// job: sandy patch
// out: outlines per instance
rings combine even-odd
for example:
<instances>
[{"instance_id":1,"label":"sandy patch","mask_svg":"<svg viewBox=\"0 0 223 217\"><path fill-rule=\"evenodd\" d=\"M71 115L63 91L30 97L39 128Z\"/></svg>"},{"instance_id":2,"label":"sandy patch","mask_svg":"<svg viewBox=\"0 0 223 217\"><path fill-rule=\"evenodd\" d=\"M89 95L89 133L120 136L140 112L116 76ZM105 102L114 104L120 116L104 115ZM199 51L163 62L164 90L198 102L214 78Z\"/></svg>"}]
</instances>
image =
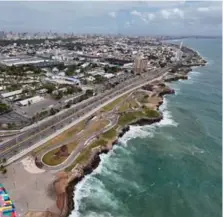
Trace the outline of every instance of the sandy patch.
<instances>
[{"instance_id":1,"label":"sandy patch","mask_svg":"<svg viewBox=\"0 0 223 217\"><path fill-rule=\"evenodd\" d=\"M35 165L34 158L30 156L27 157L22 160L21 161L22 165L23 163L24 168L27 172L35 174L40 173L42 173L46 171L44 170L39 168Z\"/></svg>"}]
</instances>

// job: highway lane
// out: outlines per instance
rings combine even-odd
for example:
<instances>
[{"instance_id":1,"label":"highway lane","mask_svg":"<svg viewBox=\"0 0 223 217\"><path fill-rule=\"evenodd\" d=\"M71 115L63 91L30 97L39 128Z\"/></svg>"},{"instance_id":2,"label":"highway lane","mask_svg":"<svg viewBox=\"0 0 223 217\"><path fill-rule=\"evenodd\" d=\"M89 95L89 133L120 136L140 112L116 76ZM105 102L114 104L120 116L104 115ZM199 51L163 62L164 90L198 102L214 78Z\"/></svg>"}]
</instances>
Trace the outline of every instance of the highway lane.
<instances>
[{"instance_id":1,"label":"highway lane","mask_svg":"<svg viewBox=\"0 0 223 217\"><path fill-rule=\"evenodd\" d=\"M96 101L100 98L103 98L107 93L107 95L112 93L117 88L114 88L114 90L109 90L102 94L89 99L82 102L76 105L74 105L74 108L68 109L61 112L51 117L51 120L46 120L46 121L41 123L41 125L34 126L33 128L17 136L13 139L9 140L9 141L4 143L0 145L0 150L3 150L5 146L9 146L16 142L18 142L22 141L25 137L29 136L29 135L42 130L50 125L56 124L58 120L64 119L65 118L73 113L77 112L80 108L81 109L87 105ZM126 82L126 84L127 84L131 82L131 79L130 81Z\"/></svg>"},{"instance_id":2,"label":"highway lane","mask_svg":"<svg viewBox=\"0 0 223 217\"><path fill-rule=\"evenodd\" d=\"M96 105L94 104L91 105L91 104L86 107L85 108L85 109L80 112L79 112L72 118L76 118L80 116L89 111L99 104L103 103L104 102L110 98L114 97L116 94L120 94L118 93L122 91L116 91L118 92L113 92L113 94L102 99L97 102ZM29 143L28 145L27 141L25 141L22 143L26 146L28 146L33 143L34 140L35 141L42 138L42 135L33 136L32 134L31 139L32 137L32 141L30 141L27 139ZM65 120L61 122L63 123L61 124L56 127L57 129L60 128L69 121ZM43 133L48 135L54 131L52 130L51 130L47 129L47 131ZM22 146L24 145L19 144L16 146L20 149L21 145ZM133 86L138 83L140 83L143 81L139 81L136 83L130 86ZM131 87L127 87L122 90L123 91ZM58 121L54 121L50 123L53 124L56 122ZM11 155L15 154L13 153L14 154L9 154ZM65 117L65 116L66 115L62 116ZM85 102L84 105L86 104ZM13 142L15 141L14 139ZM89 104L88 102L87 104ZM33 129L32 131L34 131ZM70 115L70 112L69 113ZM42 127L41 128L42 130Z\"/></svg>"},{"instance_id":3,"label":"highway lane","mask_svg":"<svg viewBox=\"0 0 223 217\"><path fill-rule=\"evenodd\" d=\"M166 68L157 73L151 74L142 78L141 77L132 79L128 81L123 84L117 86L111 90L107 91L103 94L89 99L69 110L64 113L58 115L58 117L54 116L50 121L28 131L23 134L18 136L18 137L13 139L5 144L3 148L1 145L1 152L0 157L4 157L9 158L21 151L31 146L37 142L53 133L57 130L70 123L71 122L71 118L76 119L90 111L99 105L127 90L143 82L145 78L148 80L152 79L161 75L163 72L169 70ZM55 128L51 128L54 124ZM123 88L119 87L122 86Z\"/></svg>"}]
</instances>

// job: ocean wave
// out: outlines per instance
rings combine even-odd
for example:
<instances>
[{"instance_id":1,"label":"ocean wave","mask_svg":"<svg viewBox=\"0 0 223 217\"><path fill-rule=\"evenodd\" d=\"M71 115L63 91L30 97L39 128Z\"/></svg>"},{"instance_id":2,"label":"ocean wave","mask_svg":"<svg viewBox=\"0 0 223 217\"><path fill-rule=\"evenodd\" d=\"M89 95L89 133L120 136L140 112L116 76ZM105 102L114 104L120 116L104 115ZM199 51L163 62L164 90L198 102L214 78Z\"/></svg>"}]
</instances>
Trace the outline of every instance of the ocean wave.
<instances>
[{"instance_id":1,"label":"ocean wave","mask_svg":"<svg viewBox=\"0 0 223 217\"><path fill-rule=\"evenodd\" d=\"M171 113L168 109L168 100L164 97L163 103L160 107L160 110L163 114L163 119L159 122L151 125L141 126L130 126L130 130L129 131L125 133L123 137L119 138L119 141L122 145L127 146L128 141L135 138L146 138L150 137L151 138L153 137L157 127L172 126L176 127L178 124L178 123L174 121Z\"/></svg>"},{"instance_id":2,"label":"ocean wave","mask_svg":"<svg viewBox=\"0 0 223 217\"><path fill-rule=\"evenodd\" d=\"M113 209L118 209L119 205L119 201L115 200L114 196L110 191L106 189L106 187L101 180L96 177L93 173L84 178L81 182L76 185L75 196L74 200L75 202L75 210L72 212L71 217L88 216L93 216L91 215L80 215L81 211L85 210L86 207L85 207L87 203L91 203L94 207L98 208L105 207Z\"/></svg>"},{"instance_id":3,"label":"ocean wave","mask_svg":"<svg viewBox=\"0 0 223 217\"><path fill-rule=\"evenodd\" d=\"M165 82L166 85L171 88L174 89L175 92L174 95L179 95L181 93L180 88L181 90L180 85L178 81L173 81L175 82Z\"/></svg>"},{"instance_id":4,"label":"ocean wave","mask_svg":"<svg viewBox=\"0 0 223 217\"><path fill-rule=\"evenodd\" d=\"M200 76L201 73L197 71L193 71L189 73L188 76L188 80L185 80L187 84L189 79L189 82L192 82L190 80L194 79L193 80L193 83L195 81L198 76Z\"/></svg>"},{"instance_id":5,"label":"ocean wave","mask_svg":"<svg viewBox=\"0 0 223 217\"><path fill-rule=\"evenodd\" d=\"M141 138L153 137L153 132L149 132L145 130L142 126L130 126L130 127L129 131L124 134L124 136L123 136L118 140L122 145L126 146L128 141L132 139L140 137Z\"/></svg>"},{"instance_id":6,"label":"ocean wave","mask_svg":"<svg viewBox=\"0 0 223 217\"><path fill-rule=\"evenodd\" d=\"M100 213L91 211L88 212L87 212L84 214L80 214L80 213L75 216L75 217L79 216L84 217L118 217L116 214L115 216L108 212L104 212ZM74 217L73 215L72 217Z\"/></svg>"}]
</instances>

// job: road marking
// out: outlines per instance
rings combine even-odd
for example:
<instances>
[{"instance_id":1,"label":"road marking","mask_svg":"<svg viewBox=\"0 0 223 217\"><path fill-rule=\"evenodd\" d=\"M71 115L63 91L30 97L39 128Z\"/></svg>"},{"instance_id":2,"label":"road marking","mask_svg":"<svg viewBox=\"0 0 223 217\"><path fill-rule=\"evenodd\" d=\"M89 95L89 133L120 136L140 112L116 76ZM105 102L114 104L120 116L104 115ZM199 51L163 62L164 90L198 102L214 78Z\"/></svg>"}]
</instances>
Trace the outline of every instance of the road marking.
<instances>
[{"instance_id":1,"label":"road marking","mask_svg":"<svg viewBox=\"0 0 223 217\"><path fill-rule=\"evenodd\" d=\"M125 94L134 90L141 87L142 86L146 84L144 83L142 84L140 84L135 87L131 88L131 89L124 92L124 93L117 95L119 96L114 97L101 105L101 106L95 108L94 110L99 110L99 109L107 104L111 103L111 102ZM11 146L7 149L2 152L1 153L1 154L11 150L15 147L18 146L24 142L25 142L31 138L32 138L41 133L47 130L53 126L50 126L37 133L18 143ZM160 79L168 73L169 72L167 72L163 74L156 78L151 79L153 80L146 81L146 83L152 82L156 80L159 80ZM73 117L73 114L64 119L56 123L56 125L57 125L62 122L71 117L72 115ZM105 98L107 98L110 96L105 96ZM118 93L121 90L117 90ZM131 85L133 84L128 85L127 87ZM168 69L164 69L166 70L168 71ZM74 124L75 125L78 123ZM139 82L138 80L137 82ZM90 113L89 111L88 113Z\"/></svg>"}]
</instances>

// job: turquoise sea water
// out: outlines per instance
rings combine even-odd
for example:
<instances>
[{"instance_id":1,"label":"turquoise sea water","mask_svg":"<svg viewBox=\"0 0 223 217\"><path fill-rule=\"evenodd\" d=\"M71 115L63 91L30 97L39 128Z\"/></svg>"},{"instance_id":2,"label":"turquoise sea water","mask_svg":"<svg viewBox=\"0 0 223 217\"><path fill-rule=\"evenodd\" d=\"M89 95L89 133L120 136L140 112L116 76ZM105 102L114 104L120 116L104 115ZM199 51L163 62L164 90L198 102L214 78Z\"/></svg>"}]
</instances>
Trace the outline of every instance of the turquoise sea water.
<instances>
[{"instance_id":1,"label":"turquoise sea water","mask_svg":"<svg viewBox=\"0 0 223 217\"><path fill-rule=\"evenodd\" d=\"M151 126L134 126L120 140L119 144L107 155L101 155L102 161L97 169L77 185L74 198L76 207L70 216L91 217L207 217L221 217L221 207L222 181L221 176L222 136L221 119L222 78L221 69L222 63L220 39L187 39L184 43L199 52L208 62L208 66L196 68L189 75L189 80L175 82L170 84L176 91L175 95L166 96L165 101L161 108L164 113L164 120Z\"/></svg>"}]
</instances>

